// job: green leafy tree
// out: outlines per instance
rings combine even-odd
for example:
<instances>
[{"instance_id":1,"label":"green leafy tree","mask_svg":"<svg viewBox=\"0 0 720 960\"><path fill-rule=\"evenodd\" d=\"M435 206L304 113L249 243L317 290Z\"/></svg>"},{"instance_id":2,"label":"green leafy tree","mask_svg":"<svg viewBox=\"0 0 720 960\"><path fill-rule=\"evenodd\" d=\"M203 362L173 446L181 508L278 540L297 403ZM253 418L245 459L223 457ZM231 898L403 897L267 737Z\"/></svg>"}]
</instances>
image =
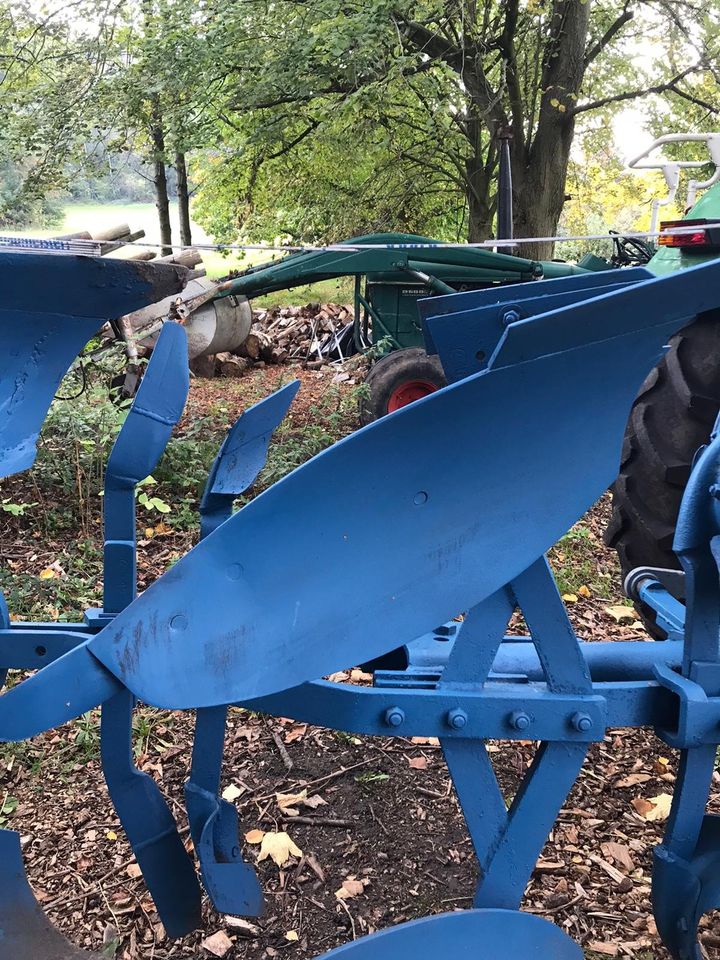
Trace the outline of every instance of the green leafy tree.
<instances>
[{"instance_id":1,"label":"green leafy tree","mask_svg":"<svg viewBox=\"0 0 720 960\"><path fill-rule=\"evenodd\" d=\"M293 236L318 236L318 224L302 210L323 184L331 207L344 223L353 208L360 224L378 224L393 214L394 224L423 222L449 233L461 221L463 234L473 241L489 237L493 229L499 129L511 131L516 226L519 236L553 235L563 209L567 172L576 125L594 115L607 121L613 110L648 93L692 96L689 85L708 70L709 58L705 38L714 29L705 7L685 5L680 23L675 3L638 0L425 0L314 0L310 3L257 0L222 8L222 0L216 0L215 30L221 30L227 53L217 69L223 69L226 105L219 115L221 140L218 151L205 167L201 214L222 223L221 204L237 213L235 226L285 226ZM649 54L642 68L633 63L640 35ZM416 204L417 215L405 213L404 202ZM327 156L333 151L340 156L328 169ZM537 245L534 254L548 254L548 245ZM233 166L234 197L227 164Z\"/></svg>"}]
</instances>

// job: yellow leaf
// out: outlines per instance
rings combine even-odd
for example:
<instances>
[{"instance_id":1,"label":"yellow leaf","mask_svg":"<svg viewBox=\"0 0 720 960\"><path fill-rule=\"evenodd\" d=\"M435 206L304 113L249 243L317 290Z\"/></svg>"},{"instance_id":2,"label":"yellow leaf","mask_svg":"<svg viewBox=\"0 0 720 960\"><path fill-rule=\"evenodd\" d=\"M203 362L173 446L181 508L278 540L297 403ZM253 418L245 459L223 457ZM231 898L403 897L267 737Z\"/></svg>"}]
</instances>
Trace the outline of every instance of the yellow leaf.
<instances>
[{"instance_id":1,"label":"yellow leaf","mask_svg":"<svg viewBox=\"0 0 720 960\"><path fill-rule=\"evenodd\" d=\"M265 831L258 829L254 829L245 833L244 837L246 841L250 844L259 844L262 840L265 835Z\"/></svg>"},{"instance_id":2,"label":"yellow leaf","mask_svg":"<svg viewBox=\"0 0 720 960\"><path fill-rule=\"evenodd\" d=\"M266 833L262 839L258 862L260 862L269 857L273 860L278 867L282 867L289 861L291 857L302 857L302 852L286 832L272 833Z\"/></svg>"},{"instance_id":3,"label":"yellow leaf","mask_svg":"<svg viewBox=\"0 0 720 960\"><path fill-rule=\"evenodd\" d=\"M285 938L287 941L294 942L298 941L299 937L296 930L292 929L285 933Z\"/></svg>"},{"instance_id":4,"label":"yellow leaf","mask_svg":"<svg viewBox=\"0 0 720 960\"><path fill-rule=\"evenodd\" d=\"M640 816L647 821L663 821L668 818L672 801L672 795L663 793L646 800L641 798L632 801L632 804Z\"/></svg>"},{"instance_id":5,"label":"yellow leaf","mask_svg":"<svg viewBox=\"0 0 720 960\"><path fill-rule=\"evenodd\" d=\"M561 112L566 112L566 106L563 104L559 104L558 106L558 110Z\"/></svg>"},{"instance_id":6,"label":"yellow leaf","mask_svg":"<svg viewBox=\"0 0 720 960\"><path fill-rule=\"evenodd\" d=\"M619 623L623 620L635 620L636 615L634 608L624 605L605 606L604 611L612 617Z\"/></svg>"},{"instance_id":7,"label":"yellow leaf","mask_svg":"<svg viewBox=\"0 0 720 960\"><path fill-rule=\"evenodd\" d=\"M588 599L591 595L591 590L585 585L581 585L578 590L578 594L583 597Z\"/></svg>"},{"instance_id":8,"label":"yellow leaf","mask_svg":"<svg viewBox=\"0 0 720 960\"><path fill-rule=\"evenodd\" d=\"M149 539L150 539L154 536L155 532L154 528L150 527L146 527L144 531L145 537Z\"/></svg>"},{"instance_id":9,"label":"yellow leaf","mask_svg":"<svg viewBox=\"0 0 720 960\"><path fill-rule=\"evenodd\" d=\"M113 842L117 840L117 836L116 832L110 830L106 832L106 837L109 841L113 841Z\"/></svg>"},{"instance_id":10,"label":"yellow leaf","mask_svg":"<svg viewBox=\"0 0 720 960\"><path fill-rule=\"evenodd\" d=\"M574 603L578 601L578 596L573 593L567 593L562 595L563 601L570 603Z\"/></svg>"},{"instance_id":11,"label":"yellow leaf","mask_svg":"<svg viewBox=\"0 0 720 960\"><path fill-rule=\"evenodd\" d=\"M232 783L222 792L222 798L231 803L238 799L242 795L243 791Z\"/></svg>"},{"instance_id":12,"label":"yellow leaf","mask_svg":"<svg viewBox=\"0 0 720 960\"><path fill-rule=\"evenodd\" d=\"M50 567L48 567L40 571L39 578L43 580L50 579L58 576L57 572Z\"/></svg>"}]
</instances>

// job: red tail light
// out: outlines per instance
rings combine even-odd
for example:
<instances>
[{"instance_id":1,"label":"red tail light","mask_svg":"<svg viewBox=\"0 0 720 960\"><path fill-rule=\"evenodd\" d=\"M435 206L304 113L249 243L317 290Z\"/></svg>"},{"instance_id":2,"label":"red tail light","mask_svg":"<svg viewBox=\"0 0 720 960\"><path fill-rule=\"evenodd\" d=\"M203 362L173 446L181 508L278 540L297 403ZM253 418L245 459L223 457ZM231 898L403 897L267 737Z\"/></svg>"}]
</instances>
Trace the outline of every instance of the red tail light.
<instances>
[{"instance_id":1,"label":"red tail light","mask_svg":"<svg viewBox=\"0 0 720 960\"><path fill-rule=\"evenodd\" d=\"M697 219L693 220L669 221L661 222L660 227L661 232L657 242L661 246L692 250L698 252L716 249L720 249L720 227L715 226L707 227L705 225L712 222L705 219ZM664 231L672 230L680 228L688 231L683 233L669 233L664 235Z\"/></svg>"}]
</instances>

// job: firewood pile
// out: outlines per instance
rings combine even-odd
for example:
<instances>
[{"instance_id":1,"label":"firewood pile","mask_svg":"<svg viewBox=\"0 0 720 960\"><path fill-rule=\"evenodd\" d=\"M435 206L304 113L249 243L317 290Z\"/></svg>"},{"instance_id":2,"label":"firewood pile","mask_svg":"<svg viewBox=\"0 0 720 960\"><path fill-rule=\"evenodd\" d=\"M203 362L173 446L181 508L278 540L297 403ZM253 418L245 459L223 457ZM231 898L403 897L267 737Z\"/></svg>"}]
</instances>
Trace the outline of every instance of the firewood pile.
<instances>
[{"instance_id":1,"label":"firewood pile","mask_svg":"<svg viewBox=\"0 0 720 960\"><path fill-rule=\"evenodd\" d=\"M353 317L353 305L309 303L303 306L287 306L253 311L253 324L246 340L234 353L218 353L214 358L203 358L203 369L194 369L198 376L214 376L239 377L252 368L285 363L298 363L309 369L318 369L328 363L345 359L356 352L352 344L351 328Z\"/></svg>"}]
</instances>

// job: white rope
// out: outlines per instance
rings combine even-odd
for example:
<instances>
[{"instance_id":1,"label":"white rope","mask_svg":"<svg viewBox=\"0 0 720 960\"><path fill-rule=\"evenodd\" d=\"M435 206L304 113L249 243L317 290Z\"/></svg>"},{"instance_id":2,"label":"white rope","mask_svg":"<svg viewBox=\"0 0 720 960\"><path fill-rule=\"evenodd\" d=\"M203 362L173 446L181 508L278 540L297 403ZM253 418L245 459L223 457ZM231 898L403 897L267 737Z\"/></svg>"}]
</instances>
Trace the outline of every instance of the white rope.
<instances>
[{"instance_id":1,"label":"white rope","mask_svg":"<svg viewBox=\"0 0 720 960\"><path fill-rule=\"evenodd\" d=\"M170 248L177 251L251 251L293 253L330 252L353 252L365 250L395 249L399 250L430 249L482 249L511 248L526 244L571 242L622 239L653 239L662 236L680 236L708 229L720 229L720 222L710 222L692 226L680 227L657 231L587 234L589 235L527 237L511 239L496 239L479 242L438 242L429 243L407 242L379 244L343 243L320 245L225 244L205 244L201 243L186 245L172 243L166 244L142 241L111 241L119 247L128 246L157 249ZM0 248L6 247L15 250L26 250L94 254L104 245L107 249L108 242L82 239L63 240L22 237L0 237Z\"/></svg>"}]
</instances>

